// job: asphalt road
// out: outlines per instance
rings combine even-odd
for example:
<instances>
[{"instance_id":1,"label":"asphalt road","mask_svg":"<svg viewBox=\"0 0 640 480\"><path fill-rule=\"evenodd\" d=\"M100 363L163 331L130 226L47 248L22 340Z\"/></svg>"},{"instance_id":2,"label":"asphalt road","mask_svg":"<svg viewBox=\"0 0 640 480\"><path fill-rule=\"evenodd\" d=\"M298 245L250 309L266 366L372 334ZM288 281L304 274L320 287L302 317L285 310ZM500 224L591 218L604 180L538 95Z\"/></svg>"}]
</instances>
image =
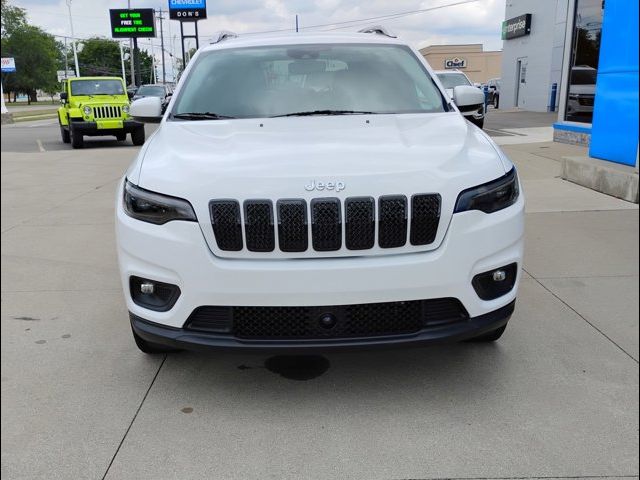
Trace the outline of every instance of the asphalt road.
<instances>
[{"instance_id":1,"label":"asphalt road","mask_svg":"<svg viewBox=\"0 0 640 480\"><path fill-rule=\"evenodd\" d=\"M58 124L56 119L27 122L23 122L2 126L2 134L0 140L0 152L33 152L67 150L71 149L70 145L62 143ZM525 112L505 112L491 108L486 116L485 129L491 136L512 136L504 129L514 129L549 126L556 120L557 114L551 113ZM126 142L117 142L114 137L85 137L85 144L87 149L100 148L114 148L133 147L129 136ZM148 137L158 126L148 123L145 128Z\"/></svg>"},{"instance_id":2,"label":"asphalt road","mask_svg":"<svg viewBox=\"0 0 640 480\"><path fill-rule=\"evenodd\" d=\"M62 143L59 125L56 119L40 120L41 121L19 122L8 125L2 125L2 133L0 137L0 152L20 152L24 153L50 151L62 151L71 150L71 145ZM104 148L134 148L129 135L126 142L119 142L112 136L104 137L85 137L85 145L87 149ZM155 125L144 125L148 136L158 127Z\"/></svg>"},{"instance_id":3,"label":"asphalt road","mask_svg":"<svg viewBox=\"0 0 640 480\"><path fill-rule=\"evenodd\" d=\"M508 145L503 148L517 164L527 197L525 270L514 315L503 338L496 345L458 344L419 349L330 354L310 357L277 357L231 353L145 356L133 345L117 270L113 218L115 186L138 149L99 139L79 152L58 144L55 127L2 127L1 284L1 379L2 477L12 479L317 479L453 478L460 479L638 478L638 207L558 179L560 156L585 150L552 143ZM24 150L29 153L13 153L4 147ZM47 152L36 149L38 138Z\"/></svg>"}]
</instances>

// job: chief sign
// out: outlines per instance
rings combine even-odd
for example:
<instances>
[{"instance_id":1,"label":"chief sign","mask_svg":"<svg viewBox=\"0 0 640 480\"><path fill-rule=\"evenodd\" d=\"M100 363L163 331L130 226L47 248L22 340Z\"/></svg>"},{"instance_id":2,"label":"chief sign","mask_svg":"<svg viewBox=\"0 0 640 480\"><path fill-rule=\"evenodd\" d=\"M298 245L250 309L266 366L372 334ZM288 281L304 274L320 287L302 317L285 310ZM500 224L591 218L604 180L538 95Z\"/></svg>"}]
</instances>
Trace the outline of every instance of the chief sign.
<instances>
[{"instance_id":1,"label":"chief sign","mask_svg":"<svg viewBox=\"0 0 640 480\"><path fill-rule=\"evenodd\" d=\"M110 9L111 31L112 38L147 38L156 36L154 9Z\"/></svg>"}]
</instances>

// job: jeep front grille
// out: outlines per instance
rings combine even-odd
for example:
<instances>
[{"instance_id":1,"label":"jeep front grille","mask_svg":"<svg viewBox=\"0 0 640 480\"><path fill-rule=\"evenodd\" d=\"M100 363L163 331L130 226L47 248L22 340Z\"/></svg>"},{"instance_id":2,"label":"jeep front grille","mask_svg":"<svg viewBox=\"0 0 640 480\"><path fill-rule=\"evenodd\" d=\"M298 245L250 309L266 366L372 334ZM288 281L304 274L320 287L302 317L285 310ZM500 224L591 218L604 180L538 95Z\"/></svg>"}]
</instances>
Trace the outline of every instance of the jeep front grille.
<instances>
[{"instance_id":1,"label":"jeep front grille","mask_svg":"<svg viewBox=\"0 0 640 480\"><path fill-rule=\"evenodd\" d=\"M253 252L272 252L278 247L281 252L303 252L309 250L309 242L313 250L320 252L330 252L342 249L343 243L347 250L366 250L374 248L377 234L377 243L380 248L389 249L405 246L408 240L414 246L428 245L434 242L439 226L441 199L439 194L420 194L412 196L410 206L405 195L380 196L377 201L372 197L351 197L344 200L344 208L339 198L315 198L308 203L303 199L282 199L275 202L275 213L272 200L246 200L242 209L238 201L222 199L211 201L209 205L212 226L218 248L224 251L239 251L245 248ZM277 221L277 239L274 231Z\"/></svg>"},{"instance_id":2,"label":"jeep front grille","mask_svg":"<svg viewBox=\"0 0 640 480\"><path fill-rule=\"evenodd\" d=\"M227 334L246 340L256 340L333 339L412 334L424 329L435 328L442 325L468 321L469 315L461 302L454 298L437 298L435 299L327 306L203 306L196 308L187 320L184 328L188 330ZM328 316L332 321L329 325L322 321Z\"/></svg>"},{"instance_id":3,"label":"jeep front grille","mask_svg":"<svg viewBox=\"0 0 640 480\"><path fill-rule=\"evenodd\" d=\"M97 107L93 107L94 118L99 119L110 119L121 118L122 114L120 106L99 106Z\"/></svg>"}]
</instances>

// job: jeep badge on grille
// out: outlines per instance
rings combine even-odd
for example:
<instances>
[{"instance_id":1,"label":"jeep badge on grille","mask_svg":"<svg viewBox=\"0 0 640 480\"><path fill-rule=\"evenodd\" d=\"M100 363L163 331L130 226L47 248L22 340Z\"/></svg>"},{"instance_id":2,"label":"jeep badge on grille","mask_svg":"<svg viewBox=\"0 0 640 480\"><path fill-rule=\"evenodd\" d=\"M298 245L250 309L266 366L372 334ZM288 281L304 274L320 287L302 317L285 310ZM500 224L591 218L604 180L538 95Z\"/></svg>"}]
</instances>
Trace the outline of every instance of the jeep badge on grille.
<instances>
[{"instance_id":1,"label":"jeep badge on grille","mask_svg":"<svg viewBox=\"0 0 640 480\"><path fill-rule=\"evenodd\" d=\"M332 182L323 182L312 180L311 179L310 183L304 186L305 190L310 191L317 190L321 191L326 190L334 190L337 192L344 190L346 186L344 182L340 181Z\"/></svg>"}]
</instances>

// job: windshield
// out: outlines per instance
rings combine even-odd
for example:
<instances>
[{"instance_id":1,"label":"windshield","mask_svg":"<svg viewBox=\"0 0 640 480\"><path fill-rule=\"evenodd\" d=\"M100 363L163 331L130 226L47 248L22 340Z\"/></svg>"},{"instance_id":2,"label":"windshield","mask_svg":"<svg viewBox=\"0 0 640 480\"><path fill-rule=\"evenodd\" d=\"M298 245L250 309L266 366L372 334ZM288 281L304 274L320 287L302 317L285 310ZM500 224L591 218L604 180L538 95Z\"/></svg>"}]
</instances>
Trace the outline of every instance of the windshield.
<instances>
[{"instance_id":1,"label":"windshield","mask_svg":"<svg viewBox=\"0 0 640 480\"><path fill-rule=\"evenodd\" d=\"M71 81L71 95L124 95L124 90L122 81L113 79L105 80L93 79L95 80L75 80Z\"/></svg>"},{"instance_id":2,"label":"windshield","mask_svg":"<svg viewBox=\"0 0 640 480\"><path fill-rule=\"evenodd\" d=\"M188 76L176 102L172 115L216 113L220 117L246 118L278 116L307 112L322 114L327 112L416 113L446 111L446 103L429 75L409 48L393 45L324 45L275 46L228 49L203 53Z\"/></svg>"},{"instance_id":3,"label":"windshield","mask_svg":"<svg viewBox=\"0 0 640 480\"><path fill-rule=\"evenodd\" d=\"M141 96L147 96L164 97L165 95L164 87L160 86L142 86L136 91L136 95Z\"/></svg>"},{"instance_id":4,"label":"windshield","mask_svg":"<svg viewBox=\"0 0 640 480\"><path fill-rule=\"evenodd\" d=\"M443 85L445 89L452 89L457 86L465 85L467 86L471 84L465 75L461 73L442 73L437 75Z\"/></svg>"}]
</instances>

